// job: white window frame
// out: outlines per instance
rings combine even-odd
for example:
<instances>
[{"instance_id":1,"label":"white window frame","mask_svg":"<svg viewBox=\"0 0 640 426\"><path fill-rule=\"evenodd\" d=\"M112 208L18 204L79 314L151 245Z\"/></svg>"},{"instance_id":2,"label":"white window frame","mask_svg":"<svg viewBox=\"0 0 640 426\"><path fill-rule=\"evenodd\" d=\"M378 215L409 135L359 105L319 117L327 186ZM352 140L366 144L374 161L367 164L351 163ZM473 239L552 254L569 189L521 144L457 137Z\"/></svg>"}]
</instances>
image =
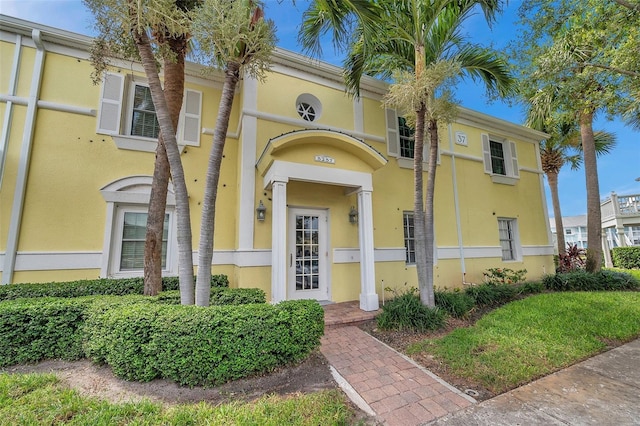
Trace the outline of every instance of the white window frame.
<instances>
[{"instance_id":1,"label":"white window frame","mask_svg":"<svg viewBox=\"0 0 640 426\"><path fill-rule=\"evenodd\" d=\"M388 156L396 158L397 163L400 168L413 169L413 158L402 157L400 147L399 117L400 117L394 109L385 109L385 117L387 132L387 152ZM423 149L423 164L426 164L428 160L428 145L429 141L425 139ZM440 145L439 143L436 163L440 165ZM427 171L425 166L424 172ZM441 135L439 132L439 138Z\"/></svg>"},{"instance_id":2,"label":"white window frame","mask_svg":"<svg viewBox=\"0 0 640 426\"><path fill-rule=\"evenodd\" d=\"M111 135L118 148L123 149L148 152L155 152L158 139L131 135L135 86L149 87L147 81L140 77L107 72L104 76L97 122L97 133ZM177 130L177 139L179 147L190 146L200 146L202 107L202 92L196 90L185 88L184 97Z\"/></svg>"},{"instance_id":3,"label":"white window frame","mask_svg":"<svg viewBox=\"0 0 640 426\"><path fill-rule=\"evenodd\" d=\"M158 139L142 136L136 135L132 135L133 125L133 109L135 94L135 89L137 86L144 87L150 90L149 85L145 82L138 81L135 77L127 86L127 100L125 103L124 111L126 115L126 119L124 125L124 136L128 136L132 138L138 138L146 140L150 142L154 142ZM157 111L156 113L156 121L157 119Z\"/></svg>"},{"instance_id":4,"label":"white window frame","mask_svg":"<svg viewBox=\"0 0 640 426\"><path fill-rule=\"evenodd\" d=\"M508 185L515 185L519 179L519 168L518 164L516 142L492 135L486 134L481 134L482 143L484 170L486 174L490 175L493 182L496 183ZM505 169L505 175L493 173L492 160L490 148L490 143L492 142L501 144L504 157Z\"/></svg>"},{"instance_id":5,"label":"white window frame","mask_svg":"<svg viewBox=\"0 0 640 426\"><path fill-rule=\"evenodd\" d=\"M501 257L503 262L517 262L522 261L522 251L519 233L518 223L517 219L513 218L502 217L498 217L498 236L500 248L502 254ZM504 222L508 224L508 227L511 235L509 240L511 245L511 250L510 250L512 258L506 259L504 255L504 248L502 242L507 240L501 239L500 232L500 222Z\"/></svg>"},{"instance_id":6,"label":"white window frame","mask_svg":"<svg viewBox=\"0 0 640 426\"><path fill-rule=\"evenodd\" d=\"M110 276L117 277L143 276L143 269L139 269L131 270L132 269L122 270L121 268L124 222L125 213L143 213L148 214L148 207L140 205L118 205L116 208L116 218L111 246L112 248ZM169 216L166 259L165 263L165 267L162 272L167 275L171 273L171 259L175 257L174 252L175 248L171 241L175 240L174 231L175 227L174 222L175 215L172 207L166 211Z\"/></svg>"},{"instance_id":7,"label":"white window frame","mask_svg":"<svg viewBox=\"0 0 640 426\"><path fill-rule=\"evenodd\" d=\"M413 236L409 237L407 230L407 218L411 216L412 222L414 218L414 213L409 211L403 211L403 233L405 253L405 265L416 265L415 258L415 221L413 228ZM413 251L408 247L408 242L413 240ZM413 261L410 261L409 255L411 251L413 252L413 257L414 257Z\"/></svg>"},{"instance_id":8,"label":"white window frame","mask_svg":"<svg viewBox=\"0 0 640 426\"><path fill-rule=\"evenodd\" d=\"M106 210L105 231L103 245L101 271L101 277L115 277L119 278L143 276L143 270L120 270L124 217L124 212L147 213L152 180L152 176L131 176L114 181L99 190L106 202ZM170 182L167 197L166 212L169 216L166 263L162 275L171 276L177 275L178 269L177 242L177 226L175 218L175 197L172 184Z\"/></svg>"}]
</instances>

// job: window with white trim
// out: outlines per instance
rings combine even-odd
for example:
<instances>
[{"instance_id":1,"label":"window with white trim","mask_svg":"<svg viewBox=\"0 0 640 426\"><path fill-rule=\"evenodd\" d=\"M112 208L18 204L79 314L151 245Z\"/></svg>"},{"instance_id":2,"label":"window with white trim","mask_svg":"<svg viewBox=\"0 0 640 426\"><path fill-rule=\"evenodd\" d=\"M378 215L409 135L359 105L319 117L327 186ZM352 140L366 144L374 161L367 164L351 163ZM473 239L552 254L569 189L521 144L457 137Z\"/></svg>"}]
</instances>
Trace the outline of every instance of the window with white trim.
<instances>
[{"instance_id":1,"label":"window with white trim","mask_svg":"<svg viewBox=\"0 0 640 426\"><path fill-rule=\"evenodd\" d=\"M502 254L502 261L513 261L519 258L517 223L516 219L504 218L498 218L498 224L499 238Z\"/></svg>"},{"instance_id":2,"label":"window with white trim","mask_svg":"<svg viewBox=\"0 0 640 426\"><path fill-rule=\"evenodd\" d=\"M151 97L150 89L144 80L119 73L106 73L104 78L97 123L97 133L111 135L119 148L151 152L155 151L159 129L156 112ZM178 145L200 146L201 125L202 92L186 88L177 130Z\"/></svg>"},{"instance_id":3,"label":"window with white trim","mask_svg":"<svg viewBox=\"0 0 640 426\"><path fill-rule=\"evenodd\" d=\"M413 160L415 152L414 129L407 125L404 117L398 115L395 109L385 109L385 118L387 130L387 154L391 157L395 157L399 167L413 169ZM425 141L425 149L423 149L423 162L427 163L429 151L428 146L429 141ZM438 165L440 162L440 148L439 146L436 161ZM443 135L439 133L439 139Z\"/></svg>"},{"instance_id":4,"label":"window with white trim","mask_svg":"<svg viewBox=\"0 0 640 426\"><path fill-rule=\"evenodd\" d=\"M130 131L131 136L138 136L157 139L159 132L159 126L156 111L151 96L151 92L149 87L134 83L132 92L133 98L131 114Z\"/></svg>"},{"instance_id":5,"label":"window with white trim","mask_svg":"<svg viewBox=\"0 0 640 426\"><path fill-rule=\"evenodd\" d=\"M496 183L500 183L514 185L519 176L519 169L515 142L491 136L487 134L482 134L482 141L484 172L492 176L492 180Z\"/></svg>"},{"instance_id":6,"label":"window with white trim","mask_svg":"<svg viewBox=\"0 0 640 426\"><path fill-rule=\"evenodd\" d=\"M101 194L106 202L107 206L101 273L101 277L125 277L142 276L144 267L144 250L148 212L148 205L152 180L151 176L136 175L122 178L112 182L100 189ZM168 190L162 241L162 263L163 275L177 275L177 245L175 215L175 196L170 182Z\"/></svg>"},{"instance_id":7,"label":"window with white trim","mask_svg":"<svg viewBox=\"0 0 640 426\"><path fill-rule=\"evenodd\" d=\"M406 264L415 264L416 260L415 251L414 219L414 212L404 212L403 215L404 244L405 246L405 258Z\"/></svg>"},{"instance_id":8,"label":"window with white trim","mask_svg":"<svg viewBox=\"0 0 640 426\"><path fill-rule=\"evenodd\" d=\"M120 276L140 275L144 268L144 250L146 234L146 226L148 213L146 206L117 206L116 218L113 232L112 247L112 262L109 275ZM168 273L167 260L172 248L169 243L172 232L173 211L169 210L165 215L162 245L162 270Z\"/></svg>"},{"instance_id":9,"label":"window with white trim","mask_svg":"<svg viewBox=\"0 0 640 426\"><path fill-rule=\"evenodd\" d=\"M399 146L400 150L400 157L404 158L413 159L414 157L414 150L415 140L414 136L415 130L406 123L406 119L403 117L398 117Z\"/></svg>"},{"instance_id":10,"label":"window with white trim","mask_svg":"<svg viewBox=\"0 0 640 426\"><path fill-rule=\"evenodd\" d=\"M120 242L119 271L126 271L143 270L144 266L144 249L146 237L146 229L148 213L141 211L134 211L123 209L119 212L122 216L122 229ZM167 249L170 220L170 215L165 213L162 242L162 268L166 270Z\"/></svg>"}]
</instances>

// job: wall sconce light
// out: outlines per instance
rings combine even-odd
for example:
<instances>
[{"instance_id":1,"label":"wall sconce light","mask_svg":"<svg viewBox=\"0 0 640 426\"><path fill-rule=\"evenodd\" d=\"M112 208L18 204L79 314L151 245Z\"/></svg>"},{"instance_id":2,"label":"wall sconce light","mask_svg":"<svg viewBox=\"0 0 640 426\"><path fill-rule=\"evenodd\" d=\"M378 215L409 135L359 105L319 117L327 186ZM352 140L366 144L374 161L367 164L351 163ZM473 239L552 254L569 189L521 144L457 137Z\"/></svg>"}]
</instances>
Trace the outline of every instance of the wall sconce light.
<instances>
[{"instance_id":1,"label":"wall sconce light","mask_svg":"<svg viewBox=\"0 0 640 426\"><path fill-rule=\"evenodd\" d=\"M354 224L358 222L358 211L352 206L349 213L349 222L353 224Z\"/></svg>"},{"instance_id":2,"label":"wall sconce light","mask_svg":"<svg viewBox=\"0 0 640 426\"><path fill-rule=\"evenodd\" d=\"M256 216L258 221L263 221L265 220L266 210L267 210L263 203L262 202L260 199L258 207L256 209Z\"/></svg>"}]
</instances>

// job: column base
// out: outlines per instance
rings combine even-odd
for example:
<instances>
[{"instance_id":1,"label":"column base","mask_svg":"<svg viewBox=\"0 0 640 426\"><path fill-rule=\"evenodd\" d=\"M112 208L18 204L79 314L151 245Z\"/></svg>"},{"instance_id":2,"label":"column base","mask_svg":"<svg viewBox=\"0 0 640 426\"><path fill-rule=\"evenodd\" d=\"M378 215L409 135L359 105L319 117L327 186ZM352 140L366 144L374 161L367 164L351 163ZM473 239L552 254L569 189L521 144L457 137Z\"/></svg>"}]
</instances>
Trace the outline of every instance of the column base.
<instances>
[{"instance_id":1,"label":"column base","mask_svg":"<svg viewBox=\"0 0 640 426\"><path fill-rule=\"evenodd\" d=\"M367 311L375 311L379 309L379 304L378 295L375 293L371 294L360 294L360 309Z\"/></svg>"}]
</instances>

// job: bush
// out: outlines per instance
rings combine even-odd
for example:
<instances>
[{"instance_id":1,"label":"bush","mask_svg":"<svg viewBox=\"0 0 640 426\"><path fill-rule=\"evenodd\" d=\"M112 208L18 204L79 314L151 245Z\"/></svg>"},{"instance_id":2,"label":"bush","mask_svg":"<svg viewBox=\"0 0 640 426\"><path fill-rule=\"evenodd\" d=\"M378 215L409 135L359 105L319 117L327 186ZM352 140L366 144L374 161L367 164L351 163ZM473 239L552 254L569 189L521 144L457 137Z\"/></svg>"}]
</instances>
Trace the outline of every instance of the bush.
<instances>
[{"instance_id":1,"label":"bush","mask_svg":"<svg viewBox=\"0 0 640 426\"><path fill-rule=\"evenodd\" d=\"M523 281L528 270L524 269L515 271L509 268L489 268L488 270L483 272L483 276L486 283L493 284L516 284Z\"/></svg>"},{"instance_id":2,"label":"bush","mask_svg":"<svg viewBox=\"0 0 640 426\"><path fill-rule=\"evenodd\" d=\"M640 247L636 246L631 247L616 247L611 250L613 265L616 267L626 269L636 269L640 268Z\"/></svg>"},{"instance_id":3,"label":"bush","mask_svg":"<svg viewBox=\"0 0 640 426\"><path fill-rule=\"evenodd\" d=\"M143 303L152 299L141 296L111 297L99 296L101 297L20 299L0 302L0 362L0 366L35 362L45 359L54 359L75 360L85 357L82 347L83 337L83 328L87 313L93 306L112 308L116 304L123 305L137 303Z\"/></svg>"},{"instance_id":4,"label":"bush","mask_svg":"<svg viewBox=\"0 0 640 426\"><path fill-rule=\"evenodd\" d=\"M120 295L143 294L144 284L142 277L114 279L107 278L88 280L81 280L66 282L36 283L13 284L0 286L0 300L12 300L20 298L55 297L78 297L96 295ZM177 277L163 277L163 291L179 290L179 282ZM228 279L226 275L212 275L212 287L228 287Z\"/></svg>"},{"instance_id":5,"label":"bush","mask_svg":"<svg viewBox=\"0 0 640 426\"><path fill-rule=\"evenodd\" d=\"M543 283L538 281L533 282L529 282L523 283L521 285L517 286L517 290L519 294L523 294L524 295L541 293L545 291L545 287Z\"/></svg>"},{"instance_id":6,"label":"bush","mask_svg":"<svg viewBox=\"0 0 640 426\"><path fill-rule=\"evenodd\" d=\"M556 270L558 272L564 273L579 270L584 270L586 265L586 250L578 247L577 244L573 244L569 243L567 247L566 252L559 254L558 258L558 262Z\"/></svg>"},{"instance_id":7,"label":"bush","mask_svg":"<svg viewBox=\"0 0 640 426\"><path fill-rule=\"evenodd\" d=\"M267 372L278 366L302 359L319 346L324 329L324 311L316 301L288 301L276 305L258 304L238 306L220 306L205 308L190 306L169 306L157 304L140 304L93 312L86 321L87 342L85 346L87 354L96 362L105 362L110 365L117 376L131 380L147 381L156 378L167 378L184 385L215 385L254 374Z\"/></svg>"},{"instance_id":8,"label":"bush","mask_svg":"<svg viewBox=\"0 0 640 426\"><path fill-rule=\"evenodd\" d=\"M210 306L221 305L238 305L245 304L266 303L266 295L263 290L252 288L234 288L218 287L211 289L210 300ZM158 302L166 304L180 304L180 292L176 290L172 291L163 292L158 295Z\"/></svg>"},{"instance_id":9,"label":"bush","mask_svg":"<svg viewBox=\"0 0 640 426\"><path fill-rule=\"evenodd\" d=\"M443 326L444 322L445 312L438 308L430 308L422 304L417 293L417 289L413 288L408 291L395 297L383 305L382 312L377 318L377 324L380 329L394 329L401 330L406 329L419 331L434 330Z\"/></svg>"},{"instance_id":10,"label":"bush","mask_svg":"<svg viewBox=\"0 0 640 426\"><path fill-rule=\"evenodd\" d=\"M543 283L547 289L557 291L594 291L617 290L628 290L640 288L640 281L629 274L622 272L607 270L603 270L597 273L591 273L584 271L577 271L566 273L561 273L554 275L548 275L543 278Z\"/></svg>"},{"instance_id":11,"label":"bush","mask_svg":"<svg viewBox=\"0 0 640 426\"><path fill-rule=\"evenodd\" d=\"M497 284L490 282L475 286L467 287L464 292L473 299L478 306L497 306L502 305L512 300L517 296L518 292L515 286L508 284Z\"/></svg>"},{"instance_id":12,"label":"bush","mask_svg":"<svg viewBox=\"0 0 640 426\"><path fill-rule=\"evenodd\" d=\"M446 291L435 291L435 303L437 307L443 310L453 317L458 318L466 316L474 307L475 303L474 299L466 293L457 291L452 292Z\"/></svg>"}]
</instances>

